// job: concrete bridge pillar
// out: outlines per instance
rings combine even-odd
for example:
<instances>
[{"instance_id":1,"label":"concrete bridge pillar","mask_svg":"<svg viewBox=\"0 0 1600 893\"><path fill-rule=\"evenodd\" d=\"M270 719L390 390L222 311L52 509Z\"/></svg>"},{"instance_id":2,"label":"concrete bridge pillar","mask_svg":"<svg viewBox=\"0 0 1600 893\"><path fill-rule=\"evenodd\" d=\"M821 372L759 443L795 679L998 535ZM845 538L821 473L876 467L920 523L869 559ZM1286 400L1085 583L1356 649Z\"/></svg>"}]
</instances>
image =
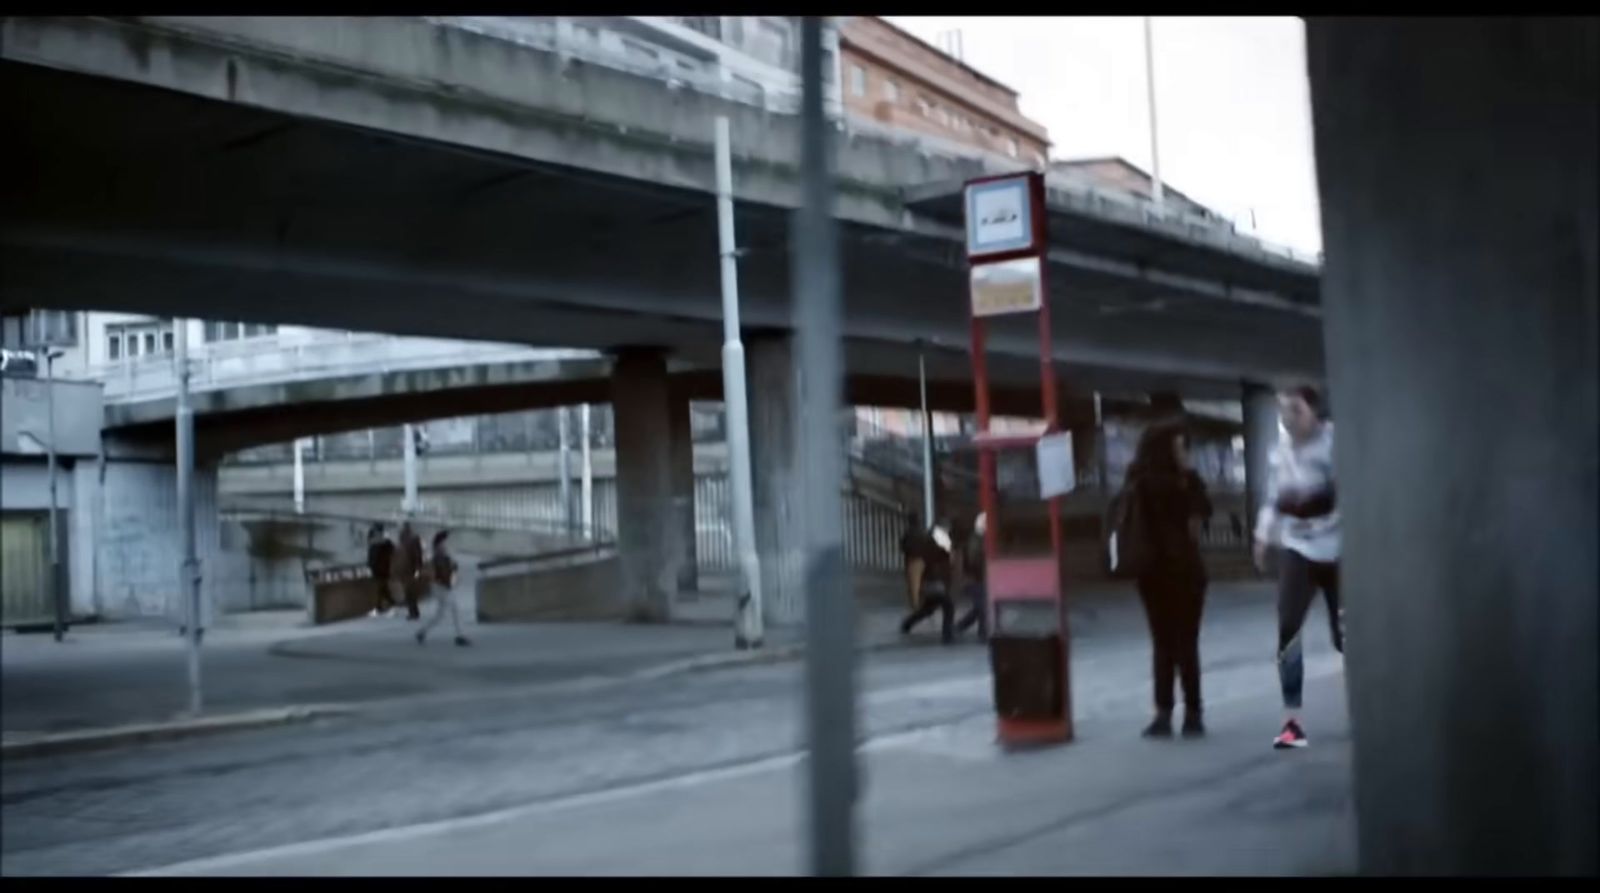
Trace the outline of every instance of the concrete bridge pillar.
<instances>
[{"instance_id":1,"label":"concrete bridge pillar","mask_svg":"<svg viewBox=\"0 0 1600 893\"><path fill-rule=\"evenodd\" d=\"M1600 301L1597 297L1600 23L1595 18L1308 19L1307 45L1326 258L1322 292L1330 381L1338 400L1338 443L1349 645L1346 659L1362 869L1375 874L1595 874L1597 870L1597 753L1600 663L1596 541L1600 516Z\"/></svg>"},{"instance_id":2,"label":"concrete bridge pillar","mask_svg":"<svg viewBox=\"0 0 1600 893\"><path fill-rule=\"evenodd\" d=\"M757 547L761 564L764 619L770 625L795 625L803 622L805 598L802 582L804 547L802 526L803 496L795 450L799 371L795 363L792 335L775 334L750 337L746 340L754 510Z\"/></svg>"},{"instance_id":3,"label":"concrete bridge pillar","mask_svg":"<svg viewBox=\"0 0 1600 893\"><path fill-rule=\"evenodd\" d=\"M1247 382L1243 385L1242 402L1245 453L1247 528L1253 531L1257 515L1262 505L1267 484L1271 451L1279 436L1279 412L1274 389L1265 385Z\"/></svg>"},{"instance_id":4,"label":"concrete bridge pillar","mask_svg":"<svg viewBox=\"0 0 1600 893\"><path fill-rule=\"evenodd\" d=\"M612 374L612 400L615 416L617 533L627 616L636 621L663 622L669 619L679 584L681 526L673 505L672 440L672 404L664 353L651 350L628 350L617 355Z\"/></svg>"}]
</instances>

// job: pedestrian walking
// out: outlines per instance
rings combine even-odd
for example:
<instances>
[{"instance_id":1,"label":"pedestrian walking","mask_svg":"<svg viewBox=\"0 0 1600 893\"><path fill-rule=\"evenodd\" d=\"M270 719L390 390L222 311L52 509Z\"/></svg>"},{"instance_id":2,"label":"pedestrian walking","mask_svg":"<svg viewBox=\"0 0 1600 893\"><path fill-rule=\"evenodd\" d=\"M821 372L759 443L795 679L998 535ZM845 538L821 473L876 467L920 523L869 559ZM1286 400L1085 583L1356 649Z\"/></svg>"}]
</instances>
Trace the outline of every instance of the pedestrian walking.
<instances>
[{"instance_id":1,"label":"pedestrian walking","mask_svg":"<svg viewBox=\"0 0 1600 893\"><path fill-rule=\"evenodd\" d=\"M1304 673L1302 630L1311 604L1320 590L1327 606L1333 647L1342 654L1344 635L1338 572L1341 538L1335 486L1333 421L1327 419L1321 393L1314 386L1302 385L1279 391L1278 400L1284 435L1271 454L1267 488L1255 532L1254 556L1258 568L1264 572L1269 549L1280 549L1279 573L1277 659L1285 716L1283 728L1273 742L1276 749L1304 748L1309 742L1300 722Z\"/></svg>"},{"instance_id":2,"label":"pedestrian walking","mask_svg":"<svg viewBox=\"0 0 1600 893\"><path fill-rule=\"evenodd\" d=\"M395 603L390 592L390 580L395 549L394 543L387 537L382 524L375 524L369 532L367 561L374 588L375 606L371 616L388 616Z\"/></svg>"},{"instance_id":3,"label":"pedestrian walking","mask_svg":"<svg viewBox=\"0 0 1600 893\"><path fill-rule=\"evenodd\" d=\"M408 519L403 522L399 532L399 541L393 569L393 578L404 597L407 608L407 619L413 621L420 619L419 598L424 575L424 558L421 540Z\"/></svg>"},{"instance_id":4,"label":"pedestrian walking","mask_svg":"<svg viewBox=\"0 0 1600 893\"><path fill-rule=\"evenodd\" d=\"M1175 676L1181 684L1185 710L1182 732L1187 738L1204 735L1200 661L1198 643L1208 579L1194 529L1212 514L1212 506L1201 477L1189 466L1187 437L1180 420L1153 424L1143 432L1125 483L1112 508L1118 552L1135 578L1151 635L1155 717L1142 733L1148 737L1171 737Z\"/></svg>"},{"instance_id":5,"label":"pedestrian walking","mask_svg":"<svg viewBox=\"0 0 1600 893\"><path fill-rule=\"evenodd\" d=\"M435 534L432 544L431 571L432 580L431 587L436 606L435 612L426 624L416 632L415 637L419 645L424 644L428 634L442 619L446 613L450 615L455 632L455 645L464 647L470 645L470 641L463 635L458 608L453 592L457 563L447 549L448 530L442 530Z\"/></svg>"},{"instance_id":6,"label":"pedestrian walking","mask_svg":"<svg viewBox=\"0 0 1600 893\"><path fill-rule=\"evenodd\" d=\"M986 513L980 512L975 518L970 531L963 543L961 569L964 594L969 601L969 609L957 624L957 632L964 632L976 624L979 630L979 640L987 640L989 633L989 620L987 606L985 533L986 529Z\"/></svg>"},{"instance_id":7,"label":"pedestrian walking","mask_svg":"<svg viewBox=\"0 0 1600 893\"><path fill-rule=\"evenodd\" d=\"M942 614L941 634L944 644L951 644L954 639L954 605L951 592L952 546L948 523L938 523L919 535L908 537L905 544L909 557L920 563L921 571L917 606L901 623L901 633L906 636L919 623L937 611Z\"/></svg>"},{"instance_id":8,"label":"pedestrian walking","mask_svg":"<svg viewBox=\"0 0 1600 893\"><path fill-rule=\"evenodd\" d=\"M907 590L908 610L915 612L920 605L920 592L923 569L923 562L918 544L925 531L919 524L918 515L908 511L905 516L905 528L900 541Z\"/></svg>"}]
</instances>

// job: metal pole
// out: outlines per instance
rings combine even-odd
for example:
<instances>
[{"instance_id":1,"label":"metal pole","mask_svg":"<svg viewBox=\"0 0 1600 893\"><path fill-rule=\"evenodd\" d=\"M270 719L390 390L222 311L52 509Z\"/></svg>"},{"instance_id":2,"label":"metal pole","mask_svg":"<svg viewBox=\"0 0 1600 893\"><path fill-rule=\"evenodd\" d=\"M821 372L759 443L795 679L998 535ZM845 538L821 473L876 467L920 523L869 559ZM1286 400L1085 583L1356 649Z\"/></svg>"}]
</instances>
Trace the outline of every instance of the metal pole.
<instances>
[{"instance_id":1,"label":"metal pole","mask_svg":"<svg viewBox=\"0 0 1600 893\"><path fill-rule=\"evenodd\" d=\"M57 468L53 365L55 356L51 348L45 347L47 398L47 448L49 551L49 564L51 576L50 590L54 609L54 637L57 642L63 641L66 625L66 606L62 591L58 536L57 493Z\"/></svg>"},{"instance_id":2,"label":"metal pole","mask_svg":"<svg viewBox=\"0 0 1600 893\"><path fill-rule=\"evenodd\" d=\"M574 516L571 487L569 414L568 407L558 407L558 456L559 498L561 509L561 522L563 531L570 535L573 528Z\"/></svg>"},{"instance_id":3,"label":"metal pole","mask_svg":"<svg viewBox=\"0 0 1600 893\"><path fill-rule=\"evenodd\" d=\"M202 619L201 614L198 559L196 552L194 495L193 490L194 448L194 421L190 395L190 366L188 360L188 321L184 319L174 320L175 336L175 360L178 382L176 416L177 476L177 495L181 557L179 580L185 599L185 628L188 647L187 653L190 714L200 714L203 705L201 682L200 648Z\"/></svg>"},{"instance_id":4,"label":"metal pole","mask_svg":"<svg viewBox=\"0 0 1600 893\"><path fill-rule=\"evenodd\" d=\"M1158 140L1155 71L1153 59L1153 33L1152 17L1144 16L1144 31L1147 74L1148 106L1152 159L1152 196L1157 213L1164 211L1164 189L1160 173Z\"/></svg>"},{"instance_id":5,"label":"metal pole","mask_svg":"<svg viewBox=\"0 0 1600 893\"><path fill-rule=\"evenodd\" d=\"M293 442L293 492L294 506L296 514L303 514L305 506L305 484L303 454L308 440L301 437Z\"/></svg>"},{"instance_id":6,"label":"metal pole","mask_svg":"<svg viewBox=\"0 0 1600 893\"><path fill-rule=\"evenodd\" d=\"M403 488L402 510L408 514L415 512L417 504L417 473L416 438L414 426L408 423L403 426Z\"/></svg>"},{"instance_id":7,"label":"metal pole","mask_svg":"<svg viewBox=\"0 0 1600 893\"><path fill-rule=\"evenodd\" d=\"M836 225L832 208L831 135L823 110L821 19L810 15L801 22L802 117L801 178L803 200L797 214L792 268L801 374L801 412L796 426L796 455L802 458L807 574L806 652L810 854L811 873L822 876L848 876L854 874L854 808L856 796L854 673L854 606L841 548L841 449L836 424L841 392L840 349L839 262Z\"/></svg>"},{"instance_id":8,"label":"metal pole","mask_svg":"<svg viewBox=\"0 0 1600 893\"><path fill-rule=\"evenodd\" d=\"M741 338L736 244L733 207L730 126L727 116L718 116L715 122L715 158L721 287L724 323L724 342L722 353L725 419L731 477L734 548L738 557L742 577L735 618L735 648L760 648L764 639L764 615L759 558L756 546L753 510L753 481L750 450L745 358Z\"/></svg>"},{"instance_id":9,"label":"metal pole","mask_svg":"<svg viewBox=\"0 0 1600 893\"><path fill-rule=\"evenodd\" d=\"M924 508L923 527L933 525L935 518L935 480L933 462L933 424L928 400L925 355L919 344L919 374L920 402L923 438L923 502Z\"/></svg>"},{"instance_id":10,"label":"metal pole","mask_svg":"<svg viewBox=\"0 0 1600 893\"><path fill-rule=\"evenodd\" d=\"M581 439L581 475L582 527L586 538L593 539L594 535L593 471L591 449L591 405L583 404L580 416Z\"/></svg>"}]
</instances>

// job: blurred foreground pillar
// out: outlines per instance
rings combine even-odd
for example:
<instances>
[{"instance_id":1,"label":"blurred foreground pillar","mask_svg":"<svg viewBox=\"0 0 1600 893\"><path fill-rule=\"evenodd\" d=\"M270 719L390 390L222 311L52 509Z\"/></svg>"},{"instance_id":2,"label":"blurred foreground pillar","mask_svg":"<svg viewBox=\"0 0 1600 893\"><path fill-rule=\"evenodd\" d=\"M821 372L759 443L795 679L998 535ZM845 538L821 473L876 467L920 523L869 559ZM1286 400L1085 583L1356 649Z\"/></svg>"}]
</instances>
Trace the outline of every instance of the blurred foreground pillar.
<instances>
[{"instance_id":1,"label":"blurred foreground pillar","mask_svg":"<svg viewBox=\"0 0 1600 893\"><path fill-rule=\"evenodd\" d=\"M1349 646L1346 665L1352 716L1361 862L1365 872L1416 874L1595 874L1597 867L1597 507L1597 194L1597 24L1595 19L1312 19L1306 31L1326 257L1323 293L1329 378L1336 396Z\"/></svg>"}]
</instances>

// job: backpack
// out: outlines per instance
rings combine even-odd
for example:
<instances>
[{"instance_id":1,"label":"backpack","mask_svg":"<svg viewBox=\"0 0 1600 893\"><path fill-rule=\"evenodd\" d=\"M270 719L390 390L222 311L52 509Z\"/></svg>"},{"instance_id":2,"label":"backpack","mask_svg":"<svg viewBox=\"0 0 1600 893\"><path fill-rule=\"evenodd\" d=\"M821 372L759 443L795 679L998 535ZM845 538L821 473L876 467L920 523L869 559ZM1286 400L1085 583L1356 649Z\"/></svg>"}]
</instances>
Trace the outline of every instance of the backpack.
<instances>
[{"instance_id":1,"label":"backpack","mask_svg":"<svg viewBox=\"0 0 1600 893\"><path fill-rule=\"evenodd\" d=\"M1107 528L1109 532L1107 545L1110 571L1114 577L1136 577L1146 572L1152 559L1148 533L1136 486L1130 480L1113 500L1108 510Z\"/></svg>"}]
</instances>

